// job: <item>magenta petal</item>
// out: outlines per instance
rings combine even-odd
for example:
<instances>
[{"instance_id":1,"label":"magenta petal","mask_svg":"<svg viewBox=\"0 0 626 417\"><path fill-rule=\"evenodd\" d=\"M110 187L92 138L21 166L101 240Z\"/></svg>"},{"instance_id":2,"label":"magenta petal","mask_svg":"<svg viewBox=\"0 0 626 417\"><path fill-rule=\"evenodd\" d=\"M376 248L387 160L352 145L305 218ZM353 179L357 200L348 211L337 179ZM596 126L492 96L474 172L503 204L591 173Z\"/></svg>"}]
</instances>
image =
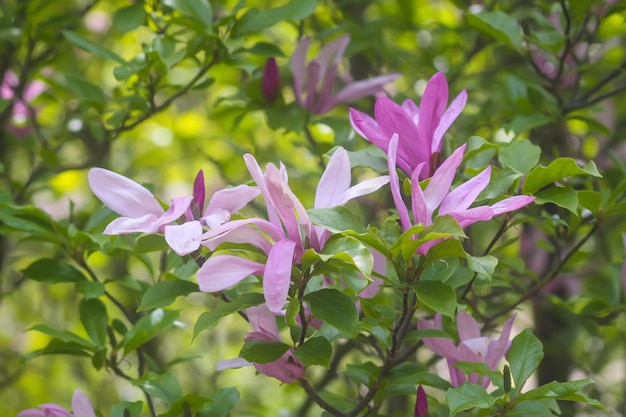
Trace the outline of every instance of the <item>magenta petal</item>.
<instances>
[{"instance_id":1,"label":"magenta petal","mask_svg":"<svg viewBox=\"0 0 626 417\"><path fill-rule=\"evenodd\" d=\"M115 235L135 233L137 232L144 233L152 233L156 232L160 229L157 225L157 217L153 214L147 214L137 218L121 217L116 219L109 223L103 232L103 234L110 235Z\"/></svg>"},{"instance_id":2,"label":"magenta petal","mask_svg":"<svg viewBox=\"0 0 626 417\"><path fill-rule=\"evenodd\" d=\"M330 110L339 103L347 103L358 99L364 97L384 91L383 90L383 86L402 76L398 74L387 74L368 79L356 81L349 84L342 89L336 94L332 96L329 104L325 108L326 111Z\"/></svg>"},{"instance_id":3,"label":"magenta petal","mask_svg":"<svg viewBox=\"0 0 626 417\"><path fill-rule=\"evenodd\" d=\"M164 235L166 241L173 251L182 256L192 253L200 248L200 239L203 233L202 226L199 221L192 221L179 225L171 225L165 226Z\"/></svg>"},{"instance_id":4,"label":"magenta petal","mask_svg":"<svg viewBox=\"0 0 626 417\"><path fill-rule=\"evenodd\" d=\"M197 280L201 291L210 293L222 291L238 283L250 275L262 273L265 269L265 265L246 259L230 255L214 255L207 260L200 268L197 273Z\"/></svg>"},{"instance_id":5,"label":"magenta petal","mask_svg":"<svg viewBox=\"0 0 626 417\"><path fill-rule=\"evenodd\" d=\"M319 181L315 196L314 208L325 208L332 207L343 204L342 197L345 192L349 189L351 180L351 170L349 157L347 151L343 148L339 146L330 159L326 168Z\"/></svg>"},{"instance_id":6,"label":"magenta petal","mask_svg":"<svg viewBox=\"0 0 626 417\"><path fill-rule=\"evenodd\" d=\"M417 394L415 407L414 412L414 417L427 417L427 411L428 407L426 394L422 386L423 385L419 385L417 390Z\"/></svg>"},{"instance_id":7,"label":"magenta petal","mask_svg":"<svg viewBox=\"0 0 626 417\"><path fill-rule=\"evenodd\" d=\"M447 214L453 217L462 228L464 228L476 222L483 221L491 220L494 216L493 210L487 206L480 206L457 212L451 212Z\"/></svg>"},{"instance_id":8,"label":"magenta petal","mask_svg":"<svg viewBox=\"0 0 626 417\"><path fill-rule=\"evenodd\" d=\"M407 99L402 103L402 107L412 120L415 125L418 125L419 119L419 110L417 105L411 99Z\"/></svg>"},{"instance_id":9,"label":"magenta petal","mask_svg":"<svg viewBox=\"0 0 626 417\"><path fill-rule=\"evenodd\" d=\"M204 175L202 170L199 170L196 177L194 181L193 194L196 204L201 211L203 209L205 200L205 188Z\"/></svg>"},{"instance_id":10,"label":"magenta petal","mask_svg":"<svg viewBox=\"0 0 626 417\"><path fill-rule=\"evenodd\" d=\"M432 144L435 130L438 125L447 105L448 99L448 87L447 82L443 73L439 72L432 76L428 82L420 104L418 129L421 143L425 143ZM426 151L430 152L432 148L430 145Z\"/></svg>"},{"instance_id":11,"label":"magenta petal","mask_svg":"<svg viewBox=\"0 0 626 417\"><path fill-rule=\"evenodd\" d=\"M72 400L72 408L74 417L96 417L92 404L89 400L83 393L78 390L76 390L73 395Z\"/></svg>"},{"instance_id":12,"label":"magenta petal","mask_svg":"<svg viewBox=\"0 0 626 417\"><path fill-rule=\"evenodd\" d=\"M296 243L290 240L285 240L275 243L269 254L267 261L263 278L263 284L264 296L268 307L271 312L277 314L282 310L287 298L288 293L291 280L291 274L294 252L296 247Z\"/></svg>"},{"instance_id":13,"label":"magenta petal","mask_svg":"<svg viewBox=\"0 0 626 417\"><path fill-rule=\"evenodd\" d=\"M403 228L406 230L411 227L411 222L409 217L408 210L402 198L399 180L396 168L396 155L398 143L398 135L394 134L391 138L389 145L388 156L388 164L390 183L392 193L392 197L398 213Z\"/></svg>"},{"instance_id":14,"label":"magenta petal","mask_svg":"<svg viewBox=\"0 0 626 417\"><path fill-rule=\"evenodd\" d=\"M425 226L431 225L432 220L430 213L429 215L424 195L419 183L419 177L425 164L421 162L417 167L411 176L411 186L412 208L414 223L421 223Z\"/></svg>"},{"instance_id":15,"label":"magenta petal","mask_svg":"<svg viewBox=\"0 0 626 417\"><path fill-rule=\"evenodd\" d=\"M94 194L109 208L122 216L131 217L140 217L147 214L153 214L159 216L165 212L151 192L144 187L133 181L123 176L108 170L100 168L91 168L88 174L88 182Z\"/></svg>"},{"instance_id":16,"label":"magenta petal","mask_svg":"<svg viewBox=\"0 0 626 417\"><path fill-rule=\"evenodd\" d=\"M46 415L44 411L40 409L27 409L18 413L18 417L46 417Z\"/></svg>"},{"instance_id":17,"label":"magenta petal","mask_svg":"<svg viewBox=\"0 0 626 417\"><path fill-rule=\"evenodd\" d=\"M444 215L450 212L458 212L466 209L475 201L477 197L486 187L490 180L491 170L491 166L489 166L480 173L457 187L447 195L441 203L439 209L439 215Z\"/></svg>"},{"instance_id":18,"label":"magenta petal","mask_svg":"<svg viewBox=\"0 0 626 417\"><path fill-rule=\"evenodd\" d=\"M467 91L463 90L453 101L443 115L434 133L431 152L441 152L442 140L446 132L464 108L467 100Z\"/></svg>"},{"instance_id":19,"label":"magenta petal","mask_svg":"<svg viewBox=\"0 0 626 417\"><path fill-rule=\"evenodd\" d=\"M361 136L384 151L386 154L388 151L390 137L384 135L378 123L367 114L351 108L350 111L350 118L351 124L355 131Z\"/></svg>"},{"instance_id":20,"label":"magenta petal","mask_svg":"<svg viewBox=\"0 0 626 417\"><path fill-rule=\"evenodd\" d=\"M304 375L305 368L301 361L295 356L292 349L290 349L276 361L263 364L254 363L255 368L262 374L275 378L284 383L293 383Z\"/></svg>"}]
</instances>

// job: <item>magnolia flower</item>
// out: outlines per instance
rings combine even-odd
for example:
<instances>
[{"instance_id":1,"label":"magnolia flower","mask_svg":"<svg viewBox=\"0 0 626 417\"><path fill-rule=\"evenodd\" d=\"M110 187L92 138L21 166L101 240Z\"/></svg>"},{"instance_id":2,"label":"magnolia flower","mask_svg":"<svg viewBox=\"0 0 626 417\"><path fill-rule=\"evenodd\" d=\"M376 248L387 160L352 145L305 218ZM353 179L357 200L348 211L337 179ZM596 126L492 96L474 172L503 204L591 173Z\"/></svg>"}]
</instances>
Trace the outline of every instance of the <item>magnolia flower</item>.
<instances>
[{"instance_id":1,"label":"magnolia flower","mask_svg":"<svg viewBox=\"0 0 626 417\"><path fill-rule=\"evenodd\" d=\"M398 142L398 135L394 134L390 141L388 153L388 164L392 196L397 209L402 227L407 230L414 224L422 223L425 227L431 224L437 210L437 216L450 215L464 228L476 222L489 220L496 216L519 209L533 202L536 197L526 196L513 196L500 201L490 206L481 206L469 208L479 195L487 186L490 179L491 167L489 166L479 174L452 190L450 189L458 168L463 160L465 145L460 147L447 159L441 165L435 172L424 190L420 186L419 182L420 172L426 163L420 163L411 175L411 197L413 221L411 221L408 210L402 198L399 180L396 170L396 161ZM418 254L425 254L437 241L428 241L418 248Z\"/></svg>"},{"instance_id":2,"label":"magnolia flower","mask_svg":"<svg viewBox=\"0 0 626 417\"><path fill-rule=\"evenodd\" d=\"M30 103L46 89L46 85L43 82L36 80L26 84L21 95L16 96L16 90L20 86L20 81L14 72L6 71L0 85L0 99L7 100L13 100L12 115L12 124L10 127L11 132L21 138L30 133L31 128L26 125L28 120L34 116L30 108Z\"/></svg>"},{"instance_id":3,"label":"magnolia flower","mask_svg":"<svg viewBox=\"0 0 626 417\"><path fill-rule=\"evenodd\" d=\"M287 298L291 277L292 264L299 262L305 250L309 248L320 251L331 233L322 228L313 226L303 205L289 187L287 173L283 164L278 167L269 163L264 174L253 155L247 154L244 159L250 173L264 197L267 206L268 220L257 218L230 221L203 234L203 244L213 251L223 242L250 244L262 250L267 256L267 263L261 263L231 255L214 255L205 262L197 273L198 284L203 292L218 292L236 284L251 274L263 274L263 286L264 294L269 310L276 314L281 311ZM387 176L366 180L350 188L351 177L349 160L346 149L338 148L331 158L318 186L315 201L315 208L329 207L344 204L351 199L373 192L388 182Z\"/></svg>"},{"instance_id":4,"label":"magnolia flower","mask_svg":"<svg viewBox=\"0 0 626 417\"><path fill-rule=\"evenodd\" d=\"M350 102L369 95L381 92L384 85L398 78L400 74L389 74L355 82L351 82L337 93L333 94L332 90L337 70L350 39L350 35L344 35L329 43L320 50L316 58L306 64L306 58L311 42L311 38L303 38L298 44L291 60L291 66L294 82L294 92L298 103L305 109L314 114L323 114L329 111L340 103Z\"/></svg>"},{"instance_id":5,"label":"magnolia flower","mask_svg":"<svg viewBox=\"0 0 626 417\"><path fill-rule=\"evenodd\" d=\"M498 339L491 341L486 337L482 336L480 327L475 319L465 311L457 313L457 326L460 342L457 346L449 338L429 337L422 338L425 345L438 355L447 360L449 370L453 387L457 387L466 382L482 385L485 389L491 381L486 377L474 372L467 377L461 370L454 367L455 363L461 361L484 363L488 365L489 369L494 371L507 352L511 345L509 338L515 316L515 314L506 322ZM442 330L441 314L437 313L434 323L423 319L418 321L418 329L433 329Z\"/></svg>"},{"instance_id":6,"label":"magnolia flower","mask_svg":"<svg viewBox=\"0 0 626 417\"><path fill-rule=\"evenodd\" d=\"M88 398L83 393L76 389L72 398L72 406L73 414L69 412L64 408L58 405L49 403L40 405L38 409L27 409L19 413L17 417L96 417L93 407Z\"/></svg>"},{"instance_id":7,"label":"magnolia flower","mask_svg":"<svg viewBox=\"0 0 626 417\"><path fill-rule=\"evenodd\" d=\"M464 107L467 99L467 94L465 89L455 98L447 109L448 99L448 85L444 74L440 72L434 75L428 82L419 107L410 99L405 100L401 106L386 97L379 98L376 102L374 111L375 119L354 109L350 108L350 122L357 133L387 153L392 134L398 134L398 148L397 157L398 166L409 175L421 164L426 165L419 175L420 179L428 178L436 168L436 157L441 151L443 137L448 129L458 116Z\"/></svg>"},{"instance_id":8,"label":"magnolia flower","mask_svg":"<svg viewBox=\"0 0 626 417\"><path fill-rule=\"evenodd\" d=\"M262 81L262 92L265 99L268 103L272 103L278 99L280 92L280 73L276 61L277 60L273 57L268 58L264 67Z\"/></svg>"},{"instance_id":9,"label":"magnolia flower","mask_svg":"<svg viewBox=\"0 0 626 417\"><path fill-rule=\"evenodd\" d=\"M217 367L217 371L232 368L237 368L253 364L259 372L268 376L273 377L284 383L292 383L304 375L305 368L301 361L295 356L293 349L289 349L288 351L275 361L263 364L257 363L251 363L242 358L237 358L218 362ZM275 315L268 308L266 304L246 309L246 313L248 317L252 330L246 337L245 341L255 340L269 343L282 341L279 335Z\"/></svg>"},{"instance_id":10,"label":"magnolia flower","mask_svg":"<svg viewBox=\"0 0 626 417\"><path fill-rule=\"evenodd\" d=\"M122 216L114 220L105 228L104 233L109 235L126 234L138 232L151 233L162 231L164 226L175 221L185 213L193 200L193 196L173 198L171 207L165 212L154 195L144 187L132 180L114 172L101 168L91 168L88 174L88 181L93 193L109 208Z\"/></svg>"}]
</instances>

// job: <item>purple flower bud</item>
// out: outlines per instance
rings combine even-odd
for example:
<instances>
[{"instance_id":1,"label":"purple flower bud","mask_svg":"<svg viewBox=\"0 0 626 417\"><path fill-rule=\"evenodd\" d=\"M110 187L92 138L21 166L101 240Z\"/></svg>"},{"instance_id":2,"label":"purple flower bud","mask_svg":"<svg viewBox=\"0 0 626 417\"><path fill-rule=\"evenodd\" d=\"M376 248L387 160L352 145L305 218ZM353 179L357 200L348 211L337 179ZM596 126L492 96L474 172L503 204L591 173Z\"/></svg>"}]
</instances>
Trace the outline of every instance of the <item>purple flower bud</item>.
<instances>
[{"instance_id":1,"label":"purple flower bud","mask_svg":"<svg viewBox=\"0 0 626 417\"><path fill-rule=\"evenodd\" d=\"M417 391L417 395L414 413L414 417L428 417L429 415L427 410L428 406L425 391L421 385L419 385Z\"/></svg>"},{"instance_id":2,"label":"purple flower bud","mask_svg":"<svg viewBox=\"0 0 626 417\"><path fill-rule=\"evenodd\" d=\"M266 62L263 72L262 87L262 92L265 99L268 103L272 103L276 101L280 93L280 75L278 67L276 61L274 57L270 57Z\"/></svg>"},{"instance_id":3,"label":"purple flower bud","mask_svg":"<svg viewBox=\"0 0 626 417\"><path fill-rule=\"evenodd\" d=\"M205 185L203 171L199 170L194 182L193 194L194 198L194 204L198 207L200 214L204 208L205 194Z\"/></svg>"}]
</instances>

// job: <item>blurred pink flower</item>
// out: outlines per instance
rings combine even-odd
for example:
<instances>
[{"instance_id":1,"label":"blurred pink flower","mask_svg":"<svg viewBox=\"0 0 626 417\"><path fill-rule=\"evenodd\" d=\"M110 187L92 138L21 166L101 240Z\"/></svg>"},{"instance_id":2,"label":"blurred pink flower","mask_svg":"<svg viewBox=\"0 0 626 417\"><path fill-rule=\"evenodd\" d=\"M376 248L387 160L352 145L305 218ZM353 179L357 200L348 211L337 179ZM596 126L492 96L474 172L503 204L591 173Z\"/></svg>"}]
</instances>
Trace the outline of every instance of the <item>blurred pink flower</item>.
<instances>
[{"instance_id":1,"label":"blurred pink flower","mask_svg":"<svg viewBox=\"0 0 626 417\"><path fill-rule=\"evenodd\" d=\"M334 40L323 47L315 58L307 64L306 59L307 53L311 43L311 38L307 37L300 40L292 57L291 66L294 83L294 92L298 103L305 109L314 114L323 114L329 111L339 104L353 101L366 96L382 92L384 85L400 77L399 73L379 76L369 79L351 82L336 93L332 93L338 67L343 57L346 48L350 41L350 35L344 35Z\"/></svg>"},{"instance_id":2,"label":"blurred pink flower","mask_svg":"<svg viewBox=\"0 0 626 417\"><path fill-rule=\"evenodd\" d=\"M8 129L17 137L22 138L29 134L33 129L28 125L28 120L35 115L35 110L30 107L30 103L46 89L46 85L42 81L36 80L26 84L20 96L15 94L20 85L20 81L13 71L6 71L0 85L0 99L13 101L12 114L12 123Z\"/></svg>"},{"instance_id":3,"label":"blurred pink flower","mask_svg":"<svg viewBox=\"0 0 626 417\"><path fill-rule=\"evenodd\" d=\"M18 417L96 417L96 415L92 405L88 398L78 390L76 390L73 395L72 400L72 404L73 414L69 412L64 408L58 405L50 403L40 405L37 409L28 409L23 411L18 414Z\"/></svg>"},{"instance_id":4,"label":"blurred pink flower","mask_svg":"<svg viewBox=\"0 0 626 417\"><path fill-rule=\"evenodd\" d=\"M509 338L515 316L514 314L504 325L500 337L496 340L491 341L486 337L482 336L480 327L476 320L464 310L457 314L457 326L460 342L456 346L451 339L440 337L426 337L422 338L425 345L438 355L447 360L449 370L453 387L458 387L466 382L482 385L485 389L491 381L486 377L475 373L467 376L459 369L455 368L454 364L460 361L484 363L493 371L504 357L511 345ZM418 329L433 329L442 330L442 315L437 312L434 322L423 320L418 320Z\"/></svg>"}]
</instances>

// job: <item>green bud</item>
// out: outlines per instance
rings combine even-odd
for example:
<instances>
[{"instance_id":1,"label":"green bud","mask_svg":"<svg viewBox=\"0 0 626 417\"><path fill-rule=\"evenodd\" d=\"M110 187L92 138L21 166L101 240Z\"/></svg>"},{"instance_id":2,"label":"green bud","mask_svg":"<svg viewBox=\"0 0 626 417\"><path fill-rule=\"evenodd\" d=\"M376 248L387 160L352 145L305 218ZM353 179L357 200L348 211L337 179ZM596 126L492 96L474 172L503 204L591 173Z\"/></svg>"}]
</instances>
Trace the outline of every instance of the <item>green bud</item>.
<instances>
[{"instance_id":1,"label":"green bud","mask_svg":"<svg viewBox=\"0 0 626 417\"><path fill-rule=\"evenodd\" d=\"M503 374L503 383L504 391L507 395L511 390L511 373L508 365L507 363L504 367Z\"/></svg>"}]
</instances>

